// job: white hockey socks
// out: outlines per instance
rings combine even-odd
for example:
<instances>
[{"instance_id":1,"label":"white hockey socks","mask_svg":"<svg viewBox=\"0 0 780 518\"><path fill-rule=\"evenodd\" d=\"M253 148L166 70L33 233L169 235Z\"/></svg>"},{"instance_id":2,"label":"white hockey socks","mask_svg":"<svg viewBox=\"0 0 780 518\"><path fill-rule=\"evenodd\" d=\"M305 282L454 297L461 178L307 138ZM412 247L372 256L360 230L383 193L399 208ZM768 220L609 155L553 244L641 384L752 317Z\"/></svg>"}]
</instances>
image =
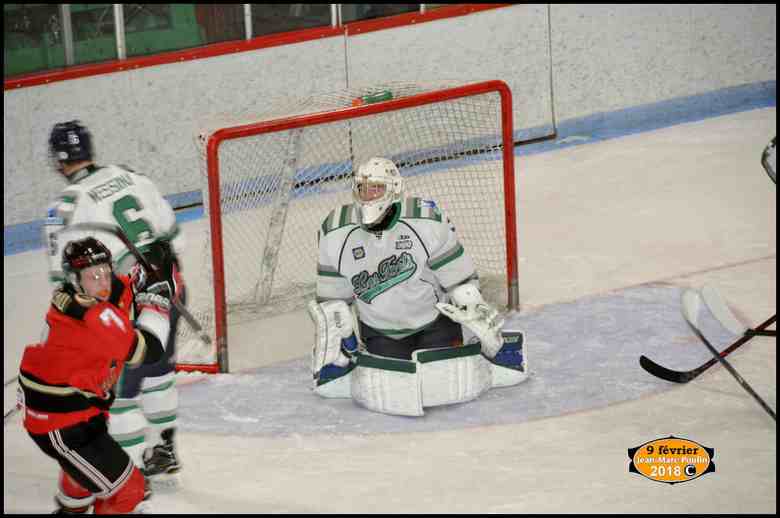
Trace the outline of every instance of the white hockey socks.
<instances>
[{"instance_id":1,"label":"white hockey socks","mask_svg":"<svg viewBox=\"0 0 780 518\"><path fill-rule=\"evenodd\" d=\"M163 430L176 427L178 404L178 393L175 383L175 373L172 371L162 376L145 378L142 383L140 401L143 414L150 428L150 447L161 442L160 435Z\"/></svg>"},{"instance_id":2,"label":"white hockey socks","mask_svg":"<svg viewBox=\"0 0 780 518\"><path fill-rule=\"evenodd\" d=\"M147 421L140 408L138 398L128 399L117 398L114 402L109 411L108 429L109 433L125 451L139 469L144 467L143 458L143 453L147 445L146 438Z\"/></svg>"}]
</instances>

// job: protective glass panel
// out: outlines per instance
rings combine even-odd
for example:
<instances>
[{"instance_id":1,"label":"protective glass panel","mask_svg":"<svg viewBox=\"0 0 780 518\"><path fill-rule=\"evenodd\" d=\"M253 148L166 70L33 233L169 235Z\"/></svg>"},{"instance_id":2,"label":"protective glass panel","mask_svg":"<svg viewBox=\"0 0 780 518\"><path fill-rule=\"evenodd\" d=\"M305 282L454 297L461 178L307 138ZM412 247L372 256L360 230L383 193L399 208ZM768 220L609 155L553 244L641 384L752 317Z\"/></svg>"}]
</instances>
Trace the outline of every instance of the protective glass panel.
<instances>
[{"instance_id":1,"label":"protective glass panel","mask_svg":"<svg viewBox=\"0 0 780 518\"><path fill-rule=\"evenodd\" d=\"M364 20L412 12L420 12L420 4L341 4L341 10L342 22L346 23L354 21Z\"/></svg>"},{"instance_id":2,"label":"protective glass panel","mask_svg":"<svg viewBox=\"0 0 780 518\"><path fill-rule=\"evenodd\" d=\"M63 41L62 22L59 4L4 4L4 77L6 77L65 66L65 55Z\"/></svg>"},{"instance_id":3,"label":"protective glass panel","mask_svg":"<svg viewBox=\"0 0 780 518\"><path fill-rule=\"evenodd\" d=\"M252 37L316 27L326 27L331 25L331 11L330 4L252 4L251 8L252 28Z\"/></svg>"},{"instance_id":4,"label":"protective glass panel","mask_svg":"<svg viewBox=\"0 0 780 518\"><path fill-rule=\"evenodd\" d=\"M114 11L113 4L70 4L74 51L74 64L84 64L112 60L117 58Z\"/></svg>"}]
</instances>

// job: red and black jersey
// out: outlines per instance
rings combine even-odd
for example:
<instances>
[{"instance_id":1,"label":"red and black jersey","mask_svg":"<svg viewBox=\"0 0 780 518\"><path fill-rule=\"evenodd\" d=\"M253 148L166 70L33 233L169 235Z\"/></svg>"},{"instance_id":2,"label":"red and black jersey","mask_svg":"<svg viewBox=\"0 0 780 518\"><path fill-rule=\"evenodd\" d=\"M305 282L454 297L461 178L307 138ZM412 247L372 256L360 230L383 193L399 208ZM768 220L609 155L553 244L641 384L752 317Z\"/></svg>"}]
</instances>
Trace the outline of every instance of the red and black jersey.
<instances>
[{"instance_id":1,"label":"red and black jersey","mask_svg":"<svg viewBox=\"0 0 780 518\"><path fill-rule=\"evenodd\" d=\"M110 301L98 302L87 308L81 305L74 311L64 311L53 303L46 316L49 329L45 342L26 346L20 367L20 384L24 393L25 418L24 426L31 433L40 434L85 421L107 409L105 402L109 395L100 386L111 385L123 368L125 361L134 354L138 336L130 317L133 299L129 276L115 277L112 283L112 295Z\"/></svg>"}]
</instances>

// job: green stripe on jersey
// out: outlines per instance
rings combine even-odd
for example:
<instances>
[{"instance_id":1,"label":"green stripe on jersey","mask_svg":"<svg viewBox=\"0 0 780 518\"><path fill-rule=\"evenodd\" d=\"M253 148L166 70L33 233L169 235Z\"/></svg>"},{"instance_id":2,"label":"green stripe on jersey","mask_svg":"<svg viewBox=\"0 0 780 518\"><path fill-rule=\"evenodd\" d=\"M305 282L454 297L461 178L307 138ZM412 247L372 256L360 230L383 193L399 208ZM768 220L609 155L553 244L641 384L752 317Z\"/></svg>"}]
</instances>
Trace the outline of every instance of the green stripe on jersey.
<instances>
[{"instance_id":1,"label":"green stripe on jersey","mask_svg":"<svg viewBox=\"0 0 780 518\"><path fill-rule=\"evenodd\" d=\"M335 269L331 267L323 265L318 264L317 270L317 274L321 276L332 277L341 277L340 273Z\"/></svg>"},{"instance_id":2,"label":"green stripe on jersey","mask_svg":"<svg viewBox=\"0 0 780 518\"><path fill-rule=\"evenodd\" d=\"M437 270L441 268L447 264L453 261L464 254L464 249L462 245L458 242L454 248L444 254L429 261L429 266L433 271Z\"/></svg>"},{"instance_id":3,"label":"green stripe on jersey","mask_svg":"<svg viewBox=\"0 0 780 518\"><path fill-rule=\"evenodd\" d=\"M323 236L342 227L357 224L354 215L354 208L353 204L346 204L330 212L323 222L321 227Z\"/></svg>"},{"instance_id":4,"label":"green stripe on jersey","mask_svg":"<svg viewBox=\"0 0 780 518\"><path fill-rule=\"evenodd\" d=\"M440 211L436 205L431 202L427 202L421 198L417 197L410 197L405 201L406 205L404 212L404 217L407 219L427 219L442 222L442 216Z\"/></svg>"}]
</instances>

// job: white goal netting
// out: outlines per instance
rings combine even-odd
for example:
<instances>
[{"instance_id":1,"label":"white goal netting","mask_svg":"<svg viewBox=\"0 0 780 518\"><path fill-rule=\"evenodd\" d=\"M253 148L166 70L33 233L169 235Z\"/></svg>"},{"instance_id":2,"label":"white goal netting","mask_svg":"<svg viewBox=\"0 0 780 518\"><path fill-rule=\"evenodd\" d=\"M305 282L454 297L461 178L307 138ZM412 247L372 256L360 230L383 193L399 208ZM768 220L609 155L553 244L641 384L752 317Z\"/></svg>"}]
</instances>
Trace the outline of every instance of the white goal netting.
<instances>
[{"instance_id":1,"label":"white goal netting","mask_svg":"<svg viewBox=\"0 0 780 518\"><path fill-rule=\"evenodd\" d=\"M507 239L504 176L512 173L502 155L507 108L497 90L449 99L437 95L458 85L450 82L424 85L398 82L344 90L279 105L272 113L255 117L246 126L247 117L231 118L197 137L203 169L205 220L201 267L186 272L189 292L188 308L216 340L214 290L224 286L228 325L248 319L261 318L302 307L314 293L317 265L317 231L329 211L351 202L350 177L353 168L374 155L394 159L405 179L406 195L434 199L450 217L467 252L474 258L487 298L500 305L507 305ZM215 362L214 352L198 346L190 329L184 322L179 327L179 364ZM220 186L219 204L215 207L209 199L208 176ZM222 247L215 247L215 217L221 223ZM224 276L213 268L214 254L222 257ZM220 140L213 154L208 154L208 140ZM362 108L377 109L375 113L359 115ZM514 199L508 201L514 210Z\"/></svg>"}]
</instances>

